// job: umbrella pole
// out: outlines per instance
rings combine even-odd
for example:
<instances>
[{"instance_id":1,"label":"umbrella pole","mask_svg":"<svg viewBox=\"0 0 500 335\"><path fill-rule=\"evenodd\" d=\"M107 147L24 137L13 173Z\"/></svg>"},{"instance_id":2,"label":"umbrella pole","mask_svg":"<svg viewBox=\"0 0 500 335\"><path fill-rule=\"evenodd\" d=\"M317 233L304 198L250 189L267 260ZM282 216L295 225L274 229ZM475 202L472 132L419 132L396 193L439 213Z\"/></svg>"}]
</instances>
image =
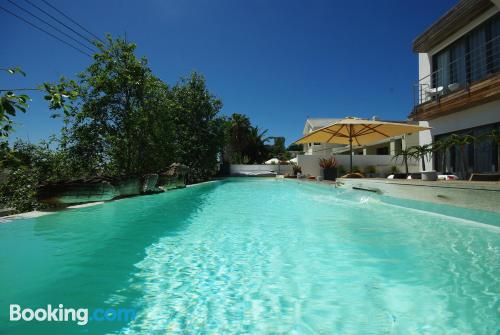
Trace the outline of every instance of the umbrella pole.
<instances>
[{"instance_id":1,"label":"umbrella pole","mask_svg":"<svg viewBox=\"0 0 500 335\"><path fill-rule=\"evenodd\" d=\"M352 175L352 163L353 159L352 154L353 156L352 145L352 125L349 125L349 137L350 155L350 172Z\"/></svg>"},{"instance_id":2,"label":"umbrella pole","mask_svg":"<svg viewBox=\"0 0 500 335\"><path fill-rule=\"evenodd\" d=\"M350 149L350 173L352 173L352 163L353 159L352 157L353 153L352 148L352 138L349 139Z\"/></svg>"}]
</instances>

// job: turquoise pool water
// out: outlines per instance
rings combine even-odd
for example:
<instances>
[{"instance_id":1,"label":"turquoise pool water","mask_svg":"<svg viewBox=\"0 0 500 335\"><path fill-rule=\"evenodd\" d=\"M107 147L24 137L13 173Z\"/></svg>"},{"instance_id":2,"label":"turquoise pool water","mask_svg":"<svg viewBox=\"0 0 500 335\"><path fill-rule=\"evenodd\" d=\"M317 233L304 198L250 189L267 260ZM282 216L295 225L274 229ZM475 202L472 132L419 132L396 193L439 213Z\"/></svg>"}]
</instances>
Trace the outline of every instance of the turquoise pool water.
<instances>
[{"instance_id":1,"label":"turquoise pool water","mask_svg":"<svg viewBox=\"0 0 500 335\"><path fill-rule=\"evenodd\" d=\"M463 334L498 334L500 330L500 231L498 227L426 212L403 207L405 202L387 203L379 196L353 191L344 191L286 180L258 179L237 179L203 185L158 195L130 198L92 207L70 210L38 218L17 220L0 225L0 334L165 334ZM84 327L71 322L8 322L9 303L35 309L48 304L79 308L134 308L138 314L132 322L91 321Z\"/></svg>"}]
</instances>

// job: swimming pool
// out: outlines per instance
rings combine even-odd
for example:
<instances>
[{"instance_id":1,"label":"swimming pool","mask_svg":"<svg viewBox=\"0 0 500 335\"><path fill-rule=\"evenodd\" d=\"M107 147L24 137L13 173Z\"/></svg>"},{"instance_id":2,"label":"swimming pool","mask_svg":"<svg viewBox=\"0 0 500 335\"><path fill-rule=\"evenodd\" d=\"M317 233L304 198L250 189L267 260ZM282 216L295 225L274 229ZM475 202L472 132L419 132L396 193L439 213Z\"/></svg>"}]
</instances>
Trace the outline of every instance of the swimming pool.
<instances>
[{"instance_id":1,"label":"swimming pool","mask_svg":"<svg viewBox=\"0 0 500 335\"><path fill-rule=\"evenodd\" d=\"M493 334L499 332L500 253L500 228L404 207L404 203L388 203L376 195L336 189L286 180L240 178L207 184L163 194L124 199L92 207L69 210L37 218L17 220L0 225L0 333L39 334L85 333L90 334L222 333L345 334ZM104 308L133 308L138 313L133 321L91 321L84 327L71 322L8 322L9 303L31 308L62 304L67 307Z\"/></svg>"}]
</instances>

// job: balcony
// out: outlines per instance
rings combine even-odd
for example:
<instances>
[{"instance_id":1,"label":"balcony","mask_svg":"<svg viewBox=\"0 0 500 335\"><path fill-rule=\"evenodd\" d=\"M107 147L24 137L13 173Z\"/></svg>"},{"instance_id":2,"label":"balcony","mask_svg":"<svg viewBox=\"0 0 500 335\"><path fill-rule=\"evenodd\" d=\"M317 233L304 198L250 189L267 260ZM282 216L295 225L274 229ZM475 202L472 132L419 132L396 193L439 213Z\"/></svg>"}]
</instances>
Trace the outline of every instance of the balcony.
<instances>
[{"instance_id":1,"label":"balcony","mask_svg":"<svg viewBox=\"0 0 500 335\"><path fill-rule=\"evenodd\" d=\"M442 60L438 70L419 80L414 86L414 108L409 117L414 120L429 120L492 101L500 98L500 36L485 43L481 48L474 49L450 62L450 58Z\"/></svg>"}]
</instances>

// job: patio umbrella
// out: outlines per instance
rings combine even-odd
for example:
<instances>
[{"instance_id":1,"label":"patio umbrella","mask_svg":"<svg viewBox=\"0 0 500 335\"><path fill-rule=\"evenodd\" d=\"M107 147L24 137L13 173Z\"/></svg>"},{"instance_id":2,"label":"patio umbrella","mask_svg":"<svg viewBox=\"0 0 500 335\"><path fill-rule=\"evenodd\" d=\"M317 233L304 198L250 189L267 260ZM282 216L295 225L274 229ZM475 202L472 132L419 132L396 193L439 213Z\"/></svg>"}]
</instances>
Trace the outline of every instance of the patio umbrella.
<instances>
[{"instance_id":1,"label":"patio umbrella","mask_svg":"<svg viewBox=\"0 0 500 335\"><path fill-rule=\"evenodd\" d=\"M295 142L296 144L315 143L348 144L350 149L350 171L352 174L352 149L353 141L357 146L370 144L388 138L401 135L431 129L429 128L405 123L391 122L356 118L352 117L347 117L336 122L328 126L321 128L306 135Z\"/></svg>"}]
</instances>

